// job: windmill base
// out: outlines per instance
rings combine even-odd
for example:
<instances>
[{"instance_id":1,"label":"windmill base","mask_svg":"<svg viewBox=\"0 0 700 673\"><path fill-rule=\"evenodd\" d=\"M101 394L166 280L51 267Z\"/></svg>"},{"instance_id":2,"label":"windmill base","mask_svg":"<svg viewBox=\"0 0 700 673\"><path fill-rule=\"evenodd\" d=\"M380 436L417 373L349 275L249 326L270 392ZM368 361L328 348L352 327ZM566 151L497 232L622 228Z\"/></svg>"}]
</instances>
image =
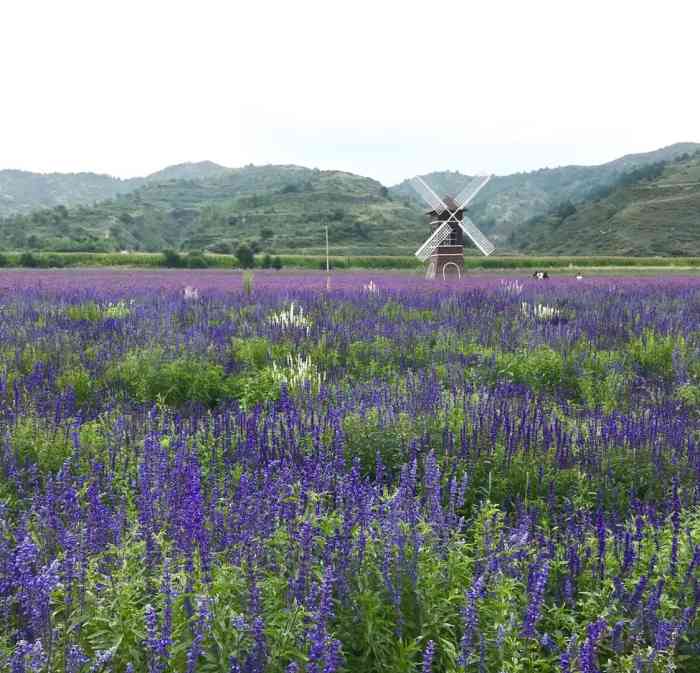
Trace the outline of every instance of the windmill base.
<instances>
[{"instance_id":1,"label":"windmill base","mask_svg":"<svg viewBox=\"0 0 700 673\"><path fill-rule=\"evenodd\" d=\"M426 272L426 279L453 280L460 280L463 274L464 268L464 258L463 249L458 252L444 252L440 251L431 256Z\"/></svg>"}]
</instances>

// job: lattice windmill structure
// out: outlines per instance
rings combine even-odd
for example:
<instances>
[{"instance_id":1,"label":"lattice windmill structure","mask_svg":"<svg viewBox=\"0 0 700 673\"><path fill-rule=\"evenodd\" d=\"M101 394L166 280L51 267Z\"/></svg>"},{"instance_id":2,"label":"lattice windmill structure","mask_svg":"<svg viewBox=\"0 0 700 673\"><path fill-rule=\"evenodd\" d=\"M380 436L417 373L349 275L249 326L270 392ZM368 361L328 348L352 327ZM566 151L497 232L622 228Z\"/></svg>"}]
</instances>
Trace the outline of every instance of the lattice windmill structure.
<instances>
[{"instance_id":1,"label":"lattice windmill structure","mask_svg":"<svg viewBox=\"0 0 700 673\"><path fill-rule=\"evenodd\" d=\"M447 197L441 199L421 177L417 176L411 180L412 186L431 208L427 213L431 218L432 234L414 254L422 261L430 261L426 270L426 278L431 279L438 277L444 279L461 277L464 267L464 235L468 237L485 256L492 254L496 248L475 225L465 212L469 204L490 180L490 175L475 177L455 198Z\"/></svg>"}]
</instances>

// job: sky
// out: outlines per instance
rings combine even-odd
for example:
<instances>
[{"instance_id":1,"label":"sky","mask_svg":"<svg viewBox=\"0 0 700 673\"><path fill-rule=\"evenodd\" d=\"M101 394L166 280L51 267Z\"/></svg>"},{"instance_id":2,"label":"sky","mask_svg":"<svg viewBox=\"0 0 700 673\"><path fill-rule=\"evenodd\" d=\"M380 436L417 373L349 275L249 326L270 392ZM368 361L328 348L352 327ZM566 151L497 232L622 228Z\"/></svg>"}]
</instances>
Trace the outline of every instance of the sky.
<instances>
[{"instance_id":1,"label":"sky","mask_svg":"<svg viewBox=\"0 0 700 673\"><path fill-rule=\"evenodd\" d=\"M171 164L206 159L230 166L288 163L354 172L393 184L413 175L440 169L502 174L568 164L595 164L682 141L700 141L700 4L695 0L629 0L486 1L298 0L294 2L263 0L3 0L0 6L0 167L46 172L92 171L126 177L148 174Z\"/></svg>"}]
</instances>

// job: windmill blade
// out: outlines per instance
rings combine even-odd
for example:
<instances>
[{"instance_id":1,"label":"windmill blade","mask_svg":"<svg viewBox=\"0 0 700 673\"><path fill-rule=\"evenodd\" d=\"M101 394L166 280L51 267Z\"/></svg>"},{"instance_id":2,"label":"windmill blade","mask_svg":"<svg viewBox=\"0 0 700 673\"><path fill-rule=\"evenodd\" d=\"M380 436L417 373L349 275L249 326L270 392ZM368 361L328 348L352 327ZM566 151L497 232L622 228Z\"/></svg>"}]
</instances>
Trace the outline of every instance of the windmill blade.
<instances>
[{"instance_id":1,"label":"windmill blade","mask_svg":"<svg viewBox=\"0 0 700 673\"><path fill-rule=\"evenodd\" d=\"M416 252L415 255L420 261L426 261L432 254L438 246L448 238L451 232L452 228L448 222L444 222L439 228L435 230L432 234Z\"/></svg>"},{"instance_id":2,"label":"windmill blade","mask_svg":"<svg viewBox=\"0 0 700 673\"><path fill-rule=\"evenodd\" d=\"M458 209L465 208L476 196L492 177L490 174L485 176L477 176L456 196L454 200L456 204L459 204Z\"/></svg>"},{"instance_id":3,"label":"windmill blade","mask_svg":"<svg viewBox=\"0 0 700 673\"><path fill-rule=\"evenodd\" d=\"M440 214L448 208L442 200L419 175L410 180L413 187L423 198L437 214Z\"/></svg>"},{"instance_id":4,"label":"windmill blade","mask_svg":"<svg viewBox=\"0 0 700 673\"><path fill-rule=\"evenodd\" d=\"M485 256L488 256L494 252L495 247L476 226L470 218L464 213L463 219L460 223L462 230Z\"/></svg>"}]
</instances>

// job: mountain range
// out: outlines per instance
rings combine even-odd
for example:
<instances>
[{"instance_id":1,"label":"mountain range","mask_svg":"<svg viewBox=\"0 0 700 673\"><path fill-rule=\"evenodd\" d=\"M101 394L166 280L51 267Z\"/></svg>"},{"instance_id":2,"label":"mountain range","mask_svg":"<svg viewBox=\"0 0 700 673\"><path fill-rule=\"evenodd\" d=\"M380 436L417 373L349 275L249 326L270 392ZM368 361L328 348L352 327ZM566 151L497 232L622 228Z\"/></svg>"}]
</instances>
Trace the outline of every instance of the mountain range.
<instances>
[{"instance_id":1,"label":"mountain range","mask_svg":"<svg viewBox=\"0 0 700 673\"><path fill-rule=\"evenodd\" d=\"M206 161L173 165L148 176L124 180L94 173L42 174L11 170L0 170L0 249L82 250L160 250L164 249L232 251L243 241L263 251L317 253L323 248L326 225L335 254L410 254L430 233L424 207L407 180L389 188L370 178L339 171L324 171L292 165L248 166L233 169ZM680 143L651 152L626 156L598 166L567 166L494 177L470 206L470 216L502 251L548 254L700 255L700 143ZM440 195L457 193L470 178L458 172L444 171L423 176Z\"/></svg>"}]
</instances>

